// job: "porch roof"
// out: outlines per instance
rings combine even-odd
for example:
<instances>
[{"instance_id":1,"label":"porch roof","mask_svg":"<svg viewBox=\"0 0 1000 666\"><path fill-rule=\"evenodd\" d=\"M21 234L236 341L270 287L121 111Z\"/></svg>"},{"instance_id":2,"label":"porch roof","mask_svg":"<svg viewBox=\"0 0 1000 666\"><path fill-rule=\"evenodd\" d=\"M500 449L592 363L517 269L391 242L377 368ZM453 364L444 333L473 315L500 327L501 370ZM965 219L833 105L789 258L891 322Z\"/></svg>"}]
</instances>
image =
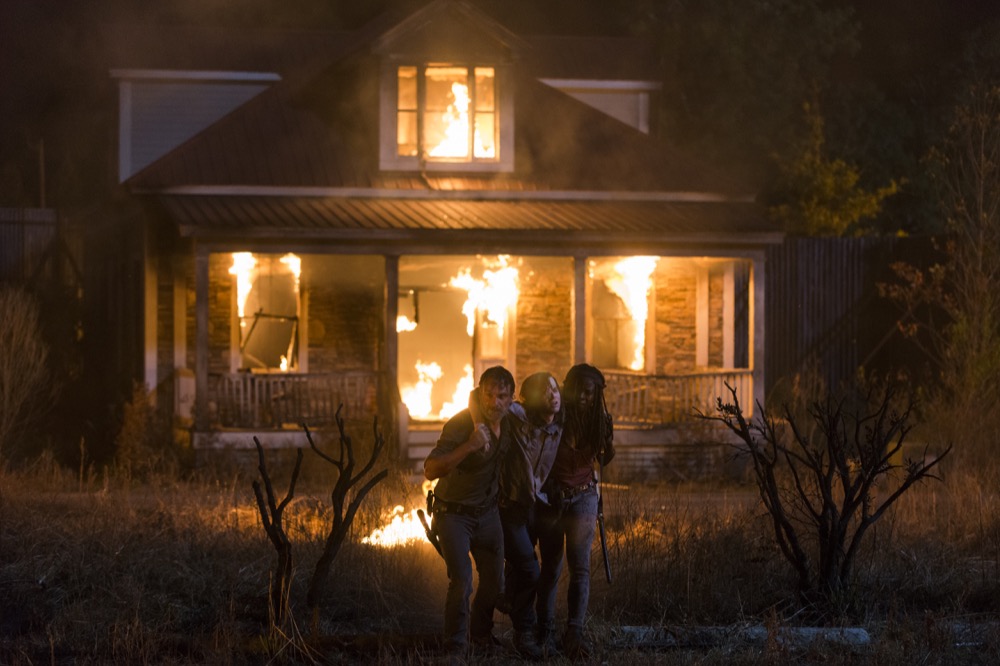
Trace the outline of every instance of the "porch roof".
<instances>
[{"instance_id":1,"label":"porch roof","mask_svg":"<svg viewBox=\"0 0 1000 666\"><path fill-rule=\"evenodd\" d=\"M240 196L177 194L155 197L184 235L206 242L313 242L336 241L340 244L377 244L382 250L396 242L408 251L416 244L467 246L482 241L493 251L500 246L551 253L571 253L582 245L612 251L658 244L752 246L781 242L782 234L752 202L676 198L665 200L593 200L537 198L500 199L426 198L387 196Z\"/></svg>"}]
</instances>

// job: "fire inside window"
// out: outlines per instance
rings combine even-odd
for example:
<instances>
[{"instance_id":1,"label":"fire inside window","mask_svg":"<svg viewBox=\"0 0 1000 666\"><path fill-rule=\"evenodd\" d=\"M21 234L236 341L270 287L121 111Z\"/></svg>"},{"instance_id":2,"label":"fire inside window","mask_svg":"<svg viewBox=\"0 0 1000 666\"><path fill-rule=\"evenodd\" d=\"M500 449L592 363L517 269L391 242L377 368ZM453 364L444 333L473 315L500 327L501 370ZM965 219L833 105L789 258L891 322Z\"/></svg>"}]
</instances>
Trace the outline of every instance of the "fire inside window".
<instances>
[{"instance_id":1,"label":"fire inside window","mask_svg":"<svg viewBox=\"0 0 1000 666\"><path fill-rule=\"evenodd\" d=\"M428 161L454 162L493 161L498 160L497 139L499 124L497 109L496 73L493 67L433 66L400 66L397 71L397 155L401 157L416 157Z\"/></svg>"},{"instance_id":2,"label":"fire inside window","mask_svg":"<svg viewBox=\"0 0 1000 666\"><path fill-rule=\"evenodd\" d=\"M592 361L600 367L639 371L646 370L646 327L650 312L649 300L653 284L653 273L658 262L659 257L637 256L617 259L595 260L590 262L590 271L592 299L591 322L593 332L592 347Z\"/></svg>"},{"instance_id":3,"label":"fire inside window","mask_svg":"<svg viewBox=\"0 0 1000 666\"><path fill-rule=\"evenodd\" d=\"M239 336L240 369L255 371L294 371L298 366L299 308L299 282L302 261L295 255L262 255L244 252L233 254L233 264L229 272L236 277Z\"/></svg>"}]
</instances>

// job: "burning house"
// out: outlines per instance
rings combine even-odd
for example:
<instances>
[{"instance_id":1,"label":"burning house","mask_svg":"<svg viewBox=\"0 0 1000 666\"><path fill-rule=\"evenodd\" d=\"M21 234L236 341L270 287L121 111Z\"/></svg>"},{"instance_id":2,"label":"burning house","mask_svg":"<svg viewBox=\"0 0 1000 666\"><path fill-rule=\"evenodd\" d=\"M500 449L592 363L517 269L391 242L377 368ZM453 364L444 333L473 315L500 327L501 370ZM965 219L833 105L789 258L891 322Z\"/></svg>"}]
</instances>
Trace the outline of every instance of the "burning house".
<instances>
[{"instance_id":1,"label":"burning house","mask_svg":"<svg viewBox=\"0 0 1000 666\"><path fill-rule=\"evenodd\" d=\"M408 17L384 17L355 32L217 35L209 31L118 34L112 72L119 91L119 173L129 225L142 230L141 318L134 332L142 359L137 374L190 430L194 447L250 446L250 432L270 443L301 444L297 423L328 424L341 402L350 414L392 421L402 455L422 460L448 416L463 407L475 378L487 366L504 363L519 380L541 369L562 376L574 362L590 361L606 372L622 460L647 460L697 427L692 409L709 409L729 382L749 410L763 395L764 249L782 239L754 204L753 193L664 141L651 126L651 102L661 90L642 45L631 40L518 36L464 2L435 0Z\"/></svg>"}]
</instances>

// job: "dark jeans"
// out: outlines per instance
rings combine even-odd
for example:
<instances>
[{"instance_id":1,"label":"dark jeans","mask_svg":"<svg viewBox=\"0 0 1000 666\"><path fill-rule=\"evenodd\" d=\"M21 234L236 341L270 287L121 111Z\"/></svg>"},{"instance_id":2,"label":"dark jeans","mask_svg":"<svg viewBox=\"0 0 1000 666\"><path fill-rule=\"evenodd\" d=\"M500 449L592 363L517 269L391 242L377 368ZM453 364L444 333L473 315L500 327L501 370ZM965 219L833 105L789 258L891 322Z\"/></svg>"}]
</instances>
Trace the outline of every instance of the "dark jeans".
<instances>
[{"instance_id":1,"label":"dark jeans","mask_svg":"<svg viewBox=\"0 0 1000 666\"><path fill-rule=\"evenodd\" d=\"M537 524L541 568L537 591L537 616L540 629L554 629L557 588L562 569L564 550L569 571L567 621L569 627L582 628L589 601L591 548L596 529L598 495L596 487L557 503L553 508L539 505Z\"/></svg>"},{"instance_id":2,"label":"dark jeans","mask_svg":"<svg viewBox=\"0 0 1000 666\"><path fill-rule=\"evenodd\" d=\"M501 585L503 564L503 537L498 510L494 507L478 517L446 513L434 513L434 525L439 537L449 579L445 609L445 642L450 647L467 646L470 633L473 638L483 638L490 635L493 625L493 611ZM479 584L469 609L473 590L473 559L479 576Z\"/></svg>"},{"instance_id":3,"label":"dark jeans","mask_svg":"<svg viewBox=\"0 0 1000 666\"><path fill-rule=\"evenodd\" d=\"M514 503L500 507L500 515L503 528L507 578L504 589L510 604L510 614L513 627L517 632L535 631L536 617L534 606L540 569L535 550L535 537L534 530L535 514L534 505L528 506Z\"/></svg>"}]
</instances>

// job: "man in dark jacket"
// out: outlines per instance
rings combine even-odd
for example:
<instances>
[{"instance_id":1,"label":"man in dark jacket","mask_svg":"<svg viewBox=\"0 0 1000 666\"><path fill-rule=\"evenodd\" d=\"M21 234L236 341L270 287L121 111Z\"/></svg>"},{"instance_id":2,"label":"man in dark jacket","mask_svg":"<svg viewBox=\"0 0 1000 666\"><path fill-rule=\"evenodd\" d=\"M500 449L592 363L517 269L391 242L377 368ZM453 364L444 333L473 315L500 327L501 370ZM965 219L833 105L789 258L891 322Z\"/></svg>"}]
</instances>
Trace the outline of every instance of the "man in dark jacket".
<instances>
[{"instance_id":1,"label":"man in dark jacket","mask_svg":"<svg viewBox=\"0 0 1000 666\"><path fill-rule=\"evenodd\" d=\"M510 446L509 424L504 419L513 400L514 382L511 373L501 366L494 366L483 372L478 386L470 396L469 408L453 416L445 425L437 444L423 464L426 479L437 480L432 507L434 527L439 539L449 578L445 609L445 646L452 654L464 654L468 649L470 637L474 648L491 651L497 643L492 634L494 607L502 584L503 566L503 535L498 511L499 465ZM479 574L479 584L470 606L473 589L473 572L470 554Z\"/></svg>"}]
</instances>

